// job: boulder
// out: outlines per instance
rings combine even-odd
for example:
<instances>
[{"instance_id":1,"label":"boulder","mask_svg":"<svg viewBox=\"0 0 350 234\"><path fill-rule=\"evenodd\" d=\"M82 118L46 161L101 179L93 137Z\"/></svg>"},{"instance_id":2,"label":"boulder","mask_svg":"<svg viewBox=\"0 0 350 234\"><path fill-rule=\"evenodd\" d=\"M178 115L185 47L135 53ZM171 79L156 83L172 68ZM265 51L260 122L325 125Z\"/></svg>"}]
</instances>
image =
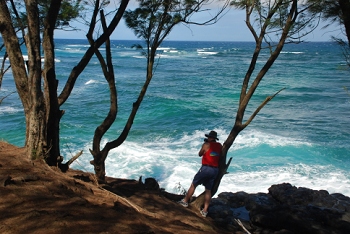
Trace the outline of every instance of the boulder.
<instances>
[{"instance_id":1,"label":"boulder","mask_svg":"<svg viewBox=\"0 0 350 234\"><path fill-rule=\"evenodd\" d=\"M346 234L350 233L350 198L339 193L331 194L324 190L316 190L300 187L298 188L288 183L284 183L270 186L268 194L262 193L250 194L243 192L232 193L228 192L220 193L217 198L212 199L208 215L221 225L229 226L233 224L237 226L239 221L249 232L260 233L296 233L321 234L323 233Z\"/></svg>"}]
</instances>

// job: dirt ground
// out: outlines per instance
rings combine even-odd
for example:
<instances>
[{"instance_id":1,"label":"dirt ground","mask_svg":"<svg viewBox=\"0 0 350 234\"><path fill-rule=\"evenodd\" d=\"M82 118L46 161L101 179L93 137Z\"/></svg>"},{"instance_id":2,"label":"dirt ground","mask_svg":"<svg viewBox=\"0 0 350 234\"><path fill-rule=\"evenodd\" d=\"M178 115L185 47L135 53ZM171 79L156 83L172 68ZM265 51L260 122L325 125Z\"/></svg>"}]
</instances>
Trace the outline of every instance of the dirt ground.
<instances>
[{"instance_id":1,"label":"dirt ground","mask_svg":"<svg viewBox=\"0 0 350 234\"><path fill-rule=\"evenodd\" d=\"M144 185L134 180L108 178L106 186L101 187L96 184L93 174L71 169L64 173L54 167L50 167L41 161L33 161L29 160L24 149L0 141L0 233L34 233L38 234L63 233L229 233L224 229L216 226L210 217L203 218L195 207L185 208L179 205L174 201L179 197L161 193L157 190L146 189Z\"/></svg>"}]
</instances>

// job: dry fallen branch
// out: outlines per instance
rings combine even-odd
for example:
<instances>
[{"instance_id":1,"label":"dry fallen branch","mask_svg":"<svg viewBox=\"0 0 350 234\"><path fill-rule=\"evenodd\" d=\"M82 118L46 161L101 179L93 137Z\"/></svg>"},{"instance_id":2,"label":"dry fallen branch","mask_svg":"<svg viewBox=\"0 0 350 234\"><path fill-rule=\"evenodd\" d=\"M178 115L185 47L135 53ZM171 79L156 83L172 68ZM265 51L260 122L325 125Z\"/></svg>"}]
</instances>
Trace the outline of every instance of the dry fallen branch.
<instances>
[{"instance_id":1,"label":"dry fallen branch","mask_svg":"<svg viewBox=\"0 0 350 234\"><path fill-rule=\"evenodd\" d=\"M240 227L242 227L242 228L247 234L251 234L244 226L240 220L239 219L235 219L235 220Z\"/></svg>"},{"instance_id":2,"label":"dry fallen branch","mask_svg":"<svg viewBox=\"0 0 350 234\"><path fill-rule=\"evenodd\" d=\"M132 208L138 212L149 216L152 217L156 218L157 217L156 213L153 213L146 210L131 202L125 198L118 195L110 191L105 189L100 186L99 185L97 178L95 174L92 174L96 186L97 184L98 188L107 193L117 198L117 202L118 201L120 200L122 204L126 205Z\"/></svg>"},{"instance_id":3,"label":"dry fallen branch","mask_svg":"<svg viewBox=\"0 0 350 234\"><path fill-rule=\"evenodd\" d=\"M131 207L138 212L152 217L154 218L158 218L157 217L156 213L153 213L146 210L131 202L125 198L117 195L118 194L116 194L101 187L98 187L102 190L106 192L111 195L115 196L117 199L117 201L121 200L122 203L130 207Z\"/></svg>"},{"instance_id":4,"label":"dry fallen branch","mask_svg":"<svg viewBox=\"0 0 350 234\"><path fill-rule=\"evenodd\" d=\"M80 152L79 152L66 163L69 167L70 165L70 164L74 162L78 157L82 155L83 151L82 149Z\"/></svg>"},{"instance_id":5,"label":"dry fallen branch","mask_svg":"<svg viewBox=\"0 0 350 234\"><path fill-rule=\"evenodd\" d=\"M62 164L61 162L63 161L63 157L61 156L59 156L57 162L58 160L58 166L61 170L62 172L66 172L69 168L70 164L74 162L78 157L82 155L83 151L82 150L79 152L73 157L68 161L66 163Z\"/></svg>"}]
</instances>

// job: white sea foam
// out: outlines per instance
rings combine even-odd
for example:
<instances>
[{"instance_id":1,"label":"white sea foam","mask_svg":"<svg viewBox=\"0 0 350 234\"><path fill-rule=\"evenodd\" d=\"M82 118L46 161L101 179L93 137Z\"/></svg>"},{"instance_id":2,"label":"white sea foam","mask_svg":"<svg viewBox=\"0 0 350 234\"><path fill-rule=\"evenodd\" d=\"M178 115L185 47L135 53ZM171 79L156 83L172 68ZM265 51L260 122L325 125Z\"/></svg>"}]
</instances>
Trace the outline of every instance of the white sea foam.
<instances>
[{"instance_id":1,"label":"white sea foam","mask_svg":"<svg viewBox=\"0 0 350 234\"><path fill-rule=\"evenodd\" d=\"M86 85L93 84L100 83L100 81L95 80L91 79L84 84Z\"/></svg>"},{"instance_id":2,"label":"white sea foam","mask_svg":"<svg viewBox=\"0 0 350 234\"><path fill-rule=\"evenodd\" d=\"M84 49L76 48L72 49L74 48L65 48L65 52L72 53L80 54L85 53L85 50Z\"/></svg>"},{"instance_id":3,"label":"white sea foam","mask_svg":"<svg viewBox=\"0 0 350 234\"><path fill-rule=\"evenodd\" d=\"M22 55L22 56L24 60L24 61L28 61L28 55ZM61 62L61 60L56 58L53 60L56 62ZM41 61L42 62L44 62L44 58L42 56ZM9 61L9 59L7 56L6 61ZM3 61L3 58L0 58L0 61Z\"/></svg>"},{"instance_id":4,"label":"white sea foam","mask_svg":"<svg viewBox=\"0 0 350 234\"><path fill-rule=\"evenodd\" d=\"M237 137L232 146L232 150L236 150L244 148L254 148L260 145L264 144L268 145L272 147L285 146L311 146L312 144L308 142L304 139L300 138L285 137L255 130L253 129L249 129L240 133ZM188 135L184 135L181 141L184 142L194 142L199 146L202 142L204 135L203 133L211 131L207 129L202 131L198 130L193 132L193 133ZM229 132L223 129L216 129L216 130L220 139L222 143L228 136Z\"/></svg>"},{"instance_id":5,"label":"white sea foam","mask_svg":"<svg viewBox=\"0 0 350 234\"><path fill-rule=\"evenodd\" d=\"M244 132L237 137L236 139L233 148L238 149L246 147L255 147L262 144L266 144L271 146L273 147L282 146L286 146L290 145L295 146L299 146L304 145L311 146L312 144L300 138L297 139L289 137L286 137L270 134L263 132L251 130L247 130L249 131ZM249 142L249 144L246 143Z\"/></svg>"},{"instance_id":6,"label":"white sea foam","mask_svg":"<svg viewBox=\"0 0 350 234\"><path fill-rule=\"evenodd\" d=\"M107 162L107 170L109 175L114 177L131 178L136 179L140 176L147 177L154 177L159 181L160 186L173 193L179 192L179 185L187 190L195 174L199 168L201 163L201 158L195 155L198 150L198 146L189 149L183 149L179 148L175 151L166 147L165 145L160 144L156 151L151 146L126 143L125 145L112 152ZM253 166L247 171L236 169L240 162L236 162L229 169L230 173L224 177L218 192L230 191L231 192L244 191L249 193L266 192L269 187L274 184L285 183L290 183L295 186L300 187L306 187L317 190L324 189L331 193L340 192L346 195L350 195L350 180L346 175L345 171L338 170L330 166L298 164L288 164L287 160L283 166ZM202 186L199 186L195 194L200 194L203 190ZM188 151L194 152L191 155Z\"/></svg>"},{"instance_id":7,"label":"white sea foam","mask_svg":"<svg viewBox=\"0 0 350 234\"><path fill-rule=\"evenodd\" d=\"M197 54L202 55L214 55L219 53L215 51L206 51L209 49L213 49L211 48L206 48L202 49L197 49Z\"/></svg>"},{"instance_id":8,"label":"white sea foam","mask_svg":"<svg viewBox=\"0 0 350 234\"><path fill-rule=\"evenodd\" d=\"M144 59L145 57L146 56L138 55L137 56L135 55L131 57L139 59Z\"/></svg>"},{"instance_id":9,"label":"white sea foam","mask_svg":"<svg viewBox=\"0 0 350 234\"><path fill-rule=\"evenodd\" d=\"M217 52L203 51L198 51L197 53L201 55L203 54L208 55L214 55L219 53Z\"/></svg>"},{"instance_id":10,"label":"white sea foam","mask_svg":"<svg viewBox=\"0 0 350 234\"><path fill-rule=\"evenodd\" d=\"M0 105L0 115L6 115L4 114L14 113L23 112L23 109L11 107L9 106Z\"/></svg>"},{"instance_id":11,"label":"white sea foam","mask_svg":"<svg viewBox=\"0 0 350 234\"><path fill-rule=\"evenodd\" d=\"M153 177L158 181L161 187L172 193L180 193L184 189L188 189L192 181L193 177L200 167L201 159L197 153L203 141L204 133L210 130L197 130L190 134L184 134L180 139L164 138L156 139L152 142L139 143L127 141L117 148L110 151L109 155L106 161L106 170L107 176L122 178L126 178L138 180L141 175L144 178ZM229 174L224 176L217 194L221 192L231 192L244 191L249 193L268 192L268 188L273 184L288 183L298 187L306 187L317 190L324 189L332 193L339 192L345 195L350 195L350 179L345 172L330 165L322 165L314 164L310 165L303 163L291 163L288 157L263 157L256 161L251 158L245 160L244 155L235 156L229 168ZM235 145L230 151L233 152L238 148L247 148L249 153L251 148L255 148L260 144L270 144L271 146L304 145L308 146L309 143L293 139L270 135L251 130L253 131L248 131L237 138ZM91 143L85 147L83 156L79 158L79 164L87 166L84 170L93 171L92 166L86 163L92 159L87 148L91 148ZM220 138L225 140L227 133L224 129L216 129ZM203 186L199 186L196 191L195 195L200 194L204 190ZM108 141L106 139L102 145Z\"/></svg>"},{"instance_id":12,"label":"white sea foam","mask_svg":"<svg viewBox=\"0 0 350 234\"><path fill-rule=\"evenodd\" d=\"M174 48L169 47L158 47L157 50L160 50L167 51Z\"/></svg>"},{"instance_id":13,"label":"white sea foam","mask_svg":"<svg viewBox=\"0 0 350 234\"><path fill-rule=\"evenodd\" d=\"M326 190L330 193L341 193L347 196L350 196L350 179L346 172L335 168L331 166L315 165L297 164L292 165L287 165L279 167L265 168L254 171L238 171L230 173L224 176L220 187L218 193L223 192L233 192L244 191L250 193L262 192L267 193L270 186L275 184L288 183L297 187L305 187L316 190Z\"/></svg>"},{"instance_id":14,"label":"white sea foam","mask_svg":"<svg viewBox=\"0 0 350 234\"><path fill-rule=\"evenodd\" d=\"M163 58L174 58L174 56L173 55L163 54L158 54L155 56Z\"/></svg>"},{"instance_id":15,"label":"white sea foam","mask_svg":"<svg viewBox=\"0 0 350 234\"><path fill-rule=\"evenodd\" d=\"M85 85L76 85L75 90L75 94L77 94L79 95L84 93L87 89L91 89L95 87L93 86L97 86L101 84L105 84L103 79L99 80L93 79L89 79L83 84ZM97 76L104 76L101 74ZM97 92L94 93L97 95ZM96 76L97 75L93 76L96 77ZM82 99L79 100L82 101Z\"/></svg>"},{"instance_id":16,"label":"white sea foam","mask_svg":"<svg viewBox=\"0 0 350 234\"><path fill-rule=\"evenodd\" d=\"M118 56L121 57L132 57L136 55L140 55L140 51L132 50L134 51L128 51L118 52Z\"/></svg>"},{"instance_id":17,"label":"white sea foam","mask_svg":"<svg viewBox=\"0 0 350 234\"><path fill-rule=\"evenodd\" d=\"M90 47L90 45L84 44L67 44L67 47L82 47L86 48Z\"/></svg>"},{"instance_id":18,"label":"white sea foam","mask_svg":"<svg viewBox=\"0 0 350 234\"><path fill-rule=\"evenodd\" d=\"M162 50L163 53L179 53L179 51L171 48L159 48L156 50Z\"/></svg>"},{"instance_id":19,"label":"white sea foam","mask_svg":"<svg viewBox=\"0 0 350 234\"><path fill-rule=\"evenodd\" d=\"M301 52L295 51L297 52L287 51L281 51L281 54L302 54L305 52Z\"/></svg>"}]
</instances>

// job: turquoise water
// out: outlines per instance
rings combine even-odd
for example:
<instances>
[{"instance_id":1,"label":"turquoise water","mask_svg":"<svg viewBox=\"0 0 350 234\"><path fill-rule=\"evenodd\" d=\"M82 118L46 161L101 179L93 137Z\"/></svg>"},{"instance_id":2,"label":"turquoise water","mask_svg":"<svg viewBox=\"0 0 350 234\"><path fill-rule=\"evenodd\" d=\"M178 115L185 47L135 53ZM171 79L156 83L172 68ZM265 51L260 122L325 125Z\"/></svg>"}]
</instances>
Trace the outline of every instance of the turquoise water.
<instances>
[{"instance_id":1,"label":"turquoise water","mask_svg":"<svg viewBox=\"0 0 350 234\"><path fill-rule=\"evenodd\" d=\"M340 192L350 197L350 97L342 87L350 87L350 72L345 64L340 49L331 42L315 42L295 45L286 45L283 52L261 83L248 107L246 119L265 98L281 89L286 88L267 105L244 131L238 137L229 151L228 157L234 157L227 173L223 179L218 192L230 191L265 192L273 184L287 182L299 187L327 190L331 193ZM179 192L183 188L187 189L202 160L197 155L205 134L212 130L217 130L221 143L226 139L234 123L242 80L249 65L255 44L247 42L180 42L170 41L164 43L158 51L154 76L127 140L123 145L111 151L107 159L106 166L107 176L135 179L149 177L155 177L163 188L170 192ZM92 172L93 168L88 162L93 158L89 153L95 128L99 125L108 112L109 104L108 87L97 60L93 59L77 81L71 97L62 107L66 112L61 121L61 145L62 153L67 160L80 150L84 151L83 155L72 165L74 168ZM121 131L145 79L145 69L146 59L137 51L130 47L138 41L113 41L113 60L117 82L119 109L117 120L104 138L104 143L117 137ZM0 105L0 138L18 146L23 145L25 129L22 107L17 94L12 94ZM84 53L88 46L85 40L56 40L56 66L61 90L71 70ZM15 90L10 71L4 79L0 97ZM267 51L262 54L261 59L268 57ZM203 188L199 188L195 193L199 195ZM264 61L260 61L256 67L261 67Z\"/></svg>"}]
</instances>

